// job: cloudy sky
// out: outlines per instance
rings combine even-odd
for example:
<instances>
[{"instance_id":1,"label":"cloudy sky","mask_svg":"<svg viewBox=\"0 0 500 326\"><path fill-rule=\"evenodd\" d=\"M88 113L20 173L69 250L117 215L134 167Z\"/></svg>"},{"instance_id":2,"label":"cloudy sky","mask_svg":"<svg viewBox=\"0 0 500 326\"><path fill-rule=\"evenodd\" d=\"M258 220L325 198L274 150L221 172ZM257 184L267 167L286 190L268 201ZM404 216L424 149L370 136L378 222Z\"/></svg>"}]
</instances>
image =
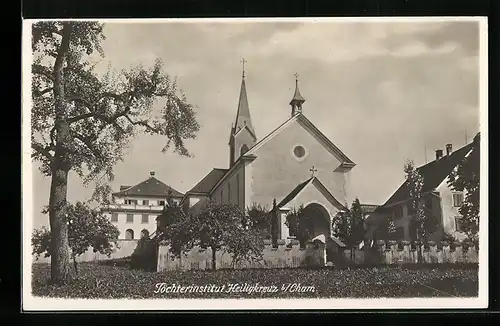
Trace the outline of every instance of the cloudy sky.
<instances>
[{"instance_id":1,"label":"cloudy sky","mask_svg":"<svg viewBox=\"0 0 500 326\"><path fill-rule=\"evenodd\" d=\"M293 95L294 73L299 74L301 92L306 100L302 111L326 135L358 165L352 170L351 187L354 194L365 204L382 204L404 179L403 166L405 159L413 159L418 166L425 163L424 143L429 161L433 159L435 150L451 142L456 149L465 144L465 128L470 141L479 130L479 24L475 22L338 22L234 22L178 23L107 23L104 32L107 38L103 44L106 56L101 63L104 68L110 62L113 68L124 68L140 63L150 66L156 57L164 60L166 72L177 78L179 84L197 110L201 129L196 140L187 141L188 149L194 154L193 158L180 157L175 154L160 152L166 141L160 137L141 136L132 143L123 161L115 167L116 181L112 184L116 190L120 184L133 185L146 179L151 171L155 171L158 178L181 192L187 191L214 167L226 168L228 163L228 133L236 113L241 77L241 57L246 59L247 90L252 119L258 138L262 138L289 117L291 112L288 103ZM33 166L35 227L48 224L48 217L39 213L48 202L50 180L42 176ZM71 173L67 198L72 201L88 199L93 189L83 187L76 175Z\"/></svg>"}]
</instances>

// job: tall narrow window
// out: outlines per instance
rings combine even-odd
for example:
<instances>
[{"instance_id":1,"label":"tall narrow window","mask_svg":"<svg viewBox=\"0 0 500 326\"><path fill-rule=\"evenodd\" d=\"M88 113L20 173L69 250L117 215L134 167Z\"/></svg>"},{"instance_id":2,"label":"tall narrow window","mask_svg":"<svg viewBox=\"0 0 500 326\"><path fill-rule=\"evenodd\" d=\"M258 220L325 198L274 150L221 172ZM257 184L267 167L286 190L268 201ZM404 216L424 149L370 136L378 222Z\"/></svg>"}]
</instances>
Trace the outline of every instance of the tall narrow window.
<instances>
[{"instance_id":1,"label":"tall narrow window","mask_svg":"<svg viewBox=\"0 0 500 326\"><path fill-rule=\"evenodd\" d=\"M118 213L112 213L111 218L111 222L118 222Z\"/></svg>"},{"instance_id":2,"label":"tall narrow window","mask_svg":"<svg viewBox=\"0 0 500 326\"><path fill-rule=\"evenodd\" d=\"M453 196L453 206L456 207L461 207L463 203L463 194L461 193L454 193Z\"/></svg>"},{"instance_id":3,"label":"tall narrow window","mask_svg":"<svg viewBox=\"0 0 500 326\"><path fill-rule=\"evenodd\" d=\"M231 203L231 186L229 182L228 183L228 203Z\"/></svg>"},{"instance_id":4,"label":"tall narrow window","mask_svg":"<svg viewBox=\"0 0 500 326\"><path fill-rule=\"evenodd\" d=\"M149 215L147 214L142 214L142 223L149 223Z\"/></svg>"},{"instance_id":5,"label":"tall narrow window","mask_svg":"<svg viewBox=\"0 0 500 326\"><path fill-rule=\"evenodd\" d=\"M126 218L126 222L129 223L133 223L133 219L134 215L132 214L127 214Z\"/></svg>"},{"instance_id":6,"label":"tall narrow window","mask_svg":"<svg viewBox=\"0 0 500 326\"><path fill-rule=\"evenodd\" d=\"M144 200L143 199L142 204L147 206L148 204L149 206L149 200Z\"/></svg>"},{"instance_id":7,"label":"tall narrow window","mask_svg":"<svg viewBox=\"0 0 500 326\"><path fill-rule=\"evenodd\" d=\"M221 191L220 196L220 200L222 204L223 202L223 195L224 193L222 189Z\"/></svg>"},{"instance_id":8,"label":"tall narrow window","mask_svg":"<svg viewBox=\"0 0 500 326\"><path fill-rule=\"evenodd\" d=\"M456 231L461 232L463 231L462 221L462 217L460 216L456 216L455 219L455 227Z\"/></svg>"}]
</instances>

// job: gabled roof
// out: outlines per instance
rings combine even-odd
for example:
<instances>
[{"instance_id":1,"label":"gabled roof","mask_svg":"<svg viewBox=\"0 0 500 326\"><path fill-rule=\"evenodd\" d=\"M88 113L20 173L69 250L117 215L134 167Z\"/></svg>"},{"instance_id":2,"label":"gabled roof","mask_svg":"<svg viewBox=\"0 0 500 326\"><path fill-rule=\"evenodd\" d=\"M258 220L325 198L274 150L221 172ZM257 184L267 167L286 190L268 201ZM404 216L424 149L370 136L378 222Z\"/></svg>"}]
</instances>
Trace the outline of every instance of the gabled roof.
<instances>
[{"instance_id":1,"label":"gabled roof","mask_svg":"<svg viewBox=\"0 0 500 326\"><path fill-rule=\"evenodd\" d=\"M292 200L299 194L302 189L304 189L307 184L311 181L312 181L312 178L309 179L299 184L284 198L280 201L277 205L278 208L283 206L285 205Z\"/></svg>"},{"instance_id":2,"label":"gabled roof","mask_svg":"<svg viewBox=\"0 0 500 326\"><path fill-rule=\"evenodd\" d=\"M445 155L440 159L436 160L417 168L417 169L422 176L424 181L422 192L431 192L441 184L450 174L453 170L465 157L472 149L472 142L451 153L449 156ZM390 205L399 202L404 201L408 199L408 193L406 187L406 182L404 182L390 198L386 202L384 206Z\"/></svg>"},{"instance_id":3,"label":"gabled roof","mask_svg":"<svg viewBox=\"0 0 500 326\"><path fill-rule=\"evenodd\" d=\"M301 113L299 113L291 117L261 140L252 147L247 151L247 155L255 154L253 153L287 126L291 124L294 121L299 121L302 125L305 128L312 132L329 151L339 158L343 165L351 167L356 165L336 146L310 121Z\"/></svg>"},{"instance_id":4,"label":"gabled roof","mask_svg":"<svg viewBox=\"0 0 500 326\"><path fill-rule=\"evenodd\" d=\"M214 168L200 181L190 190L186 193L195 193L208 194L210 191L217 183L226 173L229 170L227 169Z\"/></svg>"},{"instance_id":5,"label":"gabled roof","mask_svg":"<svg viewBox=\"0 0 500 326\"><path fill-rule=\"evenodd\" d=\"M317 177L314 176L299 184L287 195L277 204L277 207L280 208L284 206L290 202L300 194L308 185L313 184L325 192L329 198L327 198L330 202L334 202L339 207L345 208L343 204L332 195L328 190L320 181Z\"/></svg>"},{"instance_id":6,"label":"gabled roof","mask_svg":"<svg viewBox=\"0 0 500 326\"><path fill-rule=\"evenodd\" d=\"M167 185L154 177L151 177L134 186L126 188L122 185L119 192L114 193L114 195L135 196L160 196L164 197L168 195L171 190L171 196L178 197L182 197L183 194Z\"/></svg>"}]
</instances>

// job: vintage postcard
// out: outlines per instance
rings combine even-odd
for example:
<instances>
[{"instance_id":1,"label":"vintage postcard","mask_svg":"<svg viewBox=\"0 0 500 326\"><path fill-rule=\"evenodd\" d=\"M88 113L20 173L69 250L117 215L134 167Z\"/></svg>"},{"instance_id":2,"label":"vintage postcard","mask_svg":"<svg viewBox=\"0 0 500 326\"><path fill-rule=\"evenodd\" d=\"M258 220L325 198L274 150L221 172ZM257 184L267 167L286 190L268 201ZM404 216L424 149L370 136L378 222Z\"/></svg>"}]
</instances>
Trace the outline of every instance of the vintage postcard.
<instances>
[{"instance_id":1,"label":"vintage postcard","mask_svg":"<svg viewBox=\"0 0 500 326\"><path fill-rule=\"evenodd\" d=\"M485 308L488 302L488 238L487 23L486 17L393 18L89 20L25 20L23 25L22 114L23 174L23 309L27 311L62 310L161 310Z\"/></svg>"}]
</instances>

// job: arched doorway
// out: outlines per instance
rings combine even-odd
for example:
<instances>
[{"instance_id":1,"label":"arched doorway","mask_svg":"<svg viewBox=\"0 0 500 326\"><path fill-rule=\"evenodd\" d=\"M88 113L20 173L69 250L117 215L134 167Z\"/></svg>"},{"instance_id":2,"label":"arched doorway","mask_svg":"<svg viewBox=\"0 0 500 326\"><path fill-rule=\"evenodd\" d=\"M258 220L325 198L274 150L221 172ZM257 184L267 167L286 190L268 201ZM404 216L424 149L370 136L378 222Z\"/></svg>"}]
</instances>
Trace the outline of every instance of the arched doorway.
<instances>
[{"instance_id":1,"label":"arched doorway","mask_svg":"<svg viewBox=\"0 0 500 326\"><path fill-rule=\"evenodd\" d=\"M331 237L330 236L330 216L328 212L321 204L317 203L311 203L304 208L303 213L307 218L308 228L312 239L322 234L327 238Z\"/></svg>"},{"instance_id":2,"label":"arched doorway","mask_svg":"<svg viewBox=\"0 0 500 326\"><path fill-rule=\"evenodd\" d=\"M141 232L141 238L144 239L149 239L149 231L147 229L143 229Z\"/></svg>"},{"instance_id":3,"label":"arched doorway","mask_svg":"<svg viewBox=\"0 0 500 326\"><path fill-rule=\"evenodd\" d=\"M128 240L133 240L134 238L134 231L131 229L127 229L125 233L125 239Z\"/></svg>"}]
</instances>

